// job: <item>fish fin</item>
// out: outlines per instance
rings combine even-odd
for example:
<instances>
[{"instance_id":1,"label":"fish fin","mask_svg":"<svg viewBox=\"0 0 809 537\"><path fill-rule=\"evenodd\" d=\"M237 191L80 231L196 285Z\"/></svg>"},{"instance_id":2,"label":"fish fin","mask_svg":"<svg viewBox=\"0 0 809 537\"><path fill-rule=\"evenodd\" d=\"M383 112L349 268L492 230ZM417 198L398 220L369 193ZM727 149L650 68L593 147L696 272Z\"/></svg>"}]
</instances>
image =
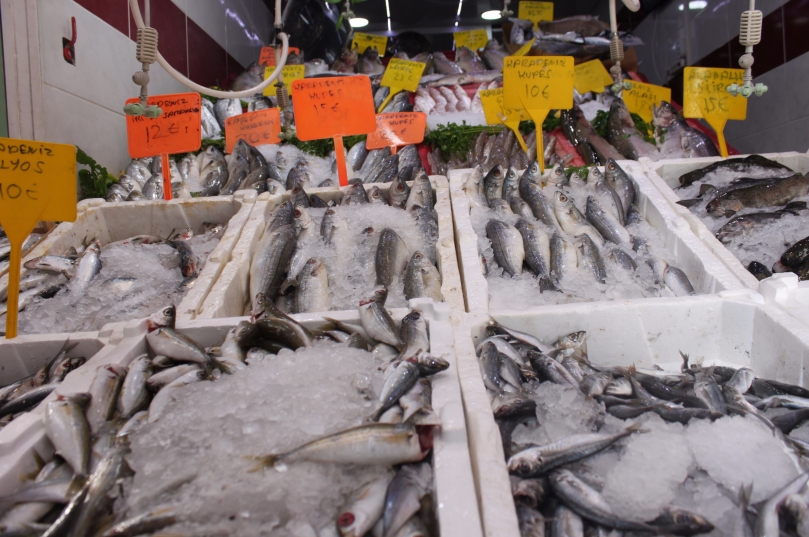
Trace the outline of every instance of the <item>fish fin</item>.
<instances>
[{"instance_id":1,"label":"fish fin","mask_svg":"<svg viewBox=\"0 0 809 537\"><path fill-rule=\"evenodd\" d=\"M281 455L269 454L271 455L259 456L251 456L245 457L249 460L257 461L257 465L248 470L248 473L255 473L268 468L273 468Z\"/></svg>"},{"instance_id":2,"label":"fish fin","mask_svg":"<svg viewBox=\"0 0 809 537\"><path fill-rule=\"evenodd\" d=\"M680 354L683 360L683 364L681 367L681 372L685 372L689 370L689 355L682 352L683 351L678 351Z\"/></svg>"},{"instance_id":3,"label":"fish fin","mask_svg":"<svg viewBox=\"0 0 809 537\"><path fill-rule=\"evenodd\" d=\"M539 279L539 284L540 292L549 291L562 292L558 287L556 287L548 276L541 276Z\"/></svg>"},{"instance_id":4,"label":"fish fin","mask_svg":"<svg viewBox=\"0 0 809 537\"><path fill-rule=\"evenodd\" d=\"M624 429L629 434L637 432L638 433L646 433L651 431L643 427L643 423L637 422Z\"/></svg>"},{"instance_id":5,"label":"fish fin","mask_svg":"<svg viewBox=\"0 0 809 537\"><path fill-rule=\"evenodd\" d=\"M696 199L690 199L680 200L676 202L678 204L687 208L689 208L695 206L701 202L702 200L698 198L694 198Z\"/></svg>"}]
</instances>

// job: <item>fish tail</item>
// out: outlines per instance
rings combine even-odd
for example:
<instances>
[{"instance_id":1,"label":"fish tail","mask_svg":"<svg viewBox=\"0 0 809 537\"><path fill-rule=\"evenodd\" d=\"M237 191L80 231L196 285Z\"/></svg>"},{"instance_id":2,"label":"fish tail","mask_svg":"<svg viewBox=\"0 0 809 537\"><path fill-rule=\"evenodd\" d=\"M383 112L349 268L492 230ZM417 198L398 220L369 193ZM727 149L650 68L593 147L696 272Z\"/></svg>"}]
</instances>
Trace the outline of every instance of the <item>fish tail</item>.
<instances>
[{"instance_id":1,"label":"fish tail","mask_svg":"<svg viewBox=\"0 0 809 537\"><path fill-rule=\"evenodd\" d=\"M650 430L643 427L643 423L637 422L630 426L625 429L625 437L635 432L642 433L650 432Z\"/></svg>"},{"instance_id":2,"label":"fish tail","mask_svg":"<svg viewBox=\"0 0 809 537\"><path fill-rule=\"evenodd\" d=\"M271 455L257 456L251 456L245 457L250 460L256 461L256 465L247 471L250 473L255 473L263 470L269 468L273 468L280 457L280 455L270 454Z\"/></svg>"}]
</instances>

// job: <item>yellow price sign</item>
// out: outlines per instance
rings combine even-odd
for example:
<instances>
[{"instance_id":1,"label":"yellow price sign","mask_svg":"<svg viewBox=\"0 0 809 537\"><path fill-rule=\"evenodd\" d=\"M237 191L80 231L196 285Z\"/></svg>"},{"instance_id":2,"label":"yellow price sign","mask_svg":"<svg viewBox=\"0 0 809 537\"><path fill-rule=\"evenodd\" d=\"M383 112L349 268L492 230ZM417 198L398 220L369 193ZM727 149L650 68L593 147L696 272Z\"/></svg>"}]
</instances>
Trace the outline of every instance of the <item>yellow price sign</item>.
<instances>
[{"instance_id":1,"label":"yellow price sign","mask_svg":"<svg viewBox=\"0 0 809 537\"><path fill-rule=\"evenodd\" d=\"M527 42L515 52L511 55L516 56L523 56L527 55L532 48L534 43L534 38L533 38Z\"/></svg>"},{"instance_id":2,"label":"yellow price sign","mask_svg":"<svg viewBox=\"0 0 809 537\"><path fill-rule=\"evenodd\" d=\"M538 28L538 22L543 21L553 21L553 16L554 6L553 2L525 1L520 1L519 6L518 15L519 19L528 20L534 23L534 28Z\"/></svg>"},{"instance_id":3,"label":"yellow price sign","mask_svg":"<svg viewBox=\"0 0 809 537\"><path fill-rule=\"evenodd\" d=\"M282 69L282 80L288 91L290 91L291 83L296 80L303 79L305 76L305 65L285 65ZM263 95L267 96L275 96L276 90L274 85L271 85L264 89ZM264 79L266 80L271 75L275 68L273 67L267 67L265 70Z\"/></svg>"},{"instance_id":4,"label":"yellow price sign","mask_svg":"<svg viewBox=\"0 0 809 537\"><path fill-rule=\"evenodd\" d=\"M574 85L576 90L580 95L591 91L598 93L604 92L606 86L610 85L614 82L611 76L600 60L593 60L574 66Z\"/></svg>"},{"instance_id":5,"label":"yellow price sign","mask_svg":"<svg viewBox=\"0 0 809 537\"><path fill-rule=\"evenodd\" d=\"M355 32L352 42L352 48L357 48L360 54L369 48L376 48L380 56L384 56L386 51L387 41L388 37Z\"/></svg>"},{"instance_id":6,"label":"yellow price sign","mask_svg":"<svg viewBox=\"0 0 809 537\"><path fill-rule=\"evenodd\" d=\"M425 68L425 63L392 58L387 66L380 85L391 88L389 94L379 108L378 113L382 110L396 93L405 90L413 92L417 90L422 75Z\"/></svg>"},{"instance_id":7,"label":"yellow price sign","mask_svg":"<svg viewBox=\"0 0 809 537\"><path fill-rule=\"evenodd\" d=\"M574 69L574 58L569 56L507 56L504 61L503 77L504 95L503 107L507 109L525 109L537 126L541 126L551 109L570 109L573 105ZM543 150L541 136L537 136L537 154L542 156ZM540 167L544 172L544 163L540 157Z\"/></svg>"},{"instance_id":8,"label":"yellow price sign","mask_svg":"<svg viewBox=\"0 0 809 537\"><path fill-rule=\"evenodd\" d=\"M715 131L719 142L721 156L728 157L727 148L723 132L727 120L746 120L747 99L739 95L735 97L728 93L726 87L734 83L743 84L743 69L685 67L684 72L684 104L683 113L685 118L704 118Z\"/></svg>"},{"instance_id":9,"label":"yellow price sign","mask_svg":"<svg viewBox=\"0 0 809 537\"><path fill-rule=\"evenodd\" d=\"M503 88L489 90L481 90L480 94L482 106L487 124L491 125L504 124L515 133L517 140L525 152L529 151L519 130L519 123L526 118L525 111L520 109L516 110L504 109L503 104L504 92Z\"/></svg>"},{"instance_id":10,"label":"yellow price sign","mask_svg":"<svg viewBox=\"0 0 809 537\"><path fill-rule=\"evenodd\" d=\"M456 48L465 47L475 51L485 47L489 39L486 30L474 30L453 32Z\"/></svg>"},{"instance_id":11,"label":"yellow price sign","mask_svg":"<svg viewBox=\"0 0 809 537\"><path fill-rule=\"evenodd\" d=\"M40 220L75 221L77 216L76 173L76 148L71 145L38 142L5 138L0 138L0 222L10 242L11 248L8 286L6 326L6 338L16 338L17 326L21 254L22 244Z\"/></svg>"},{"instance_id":12,"label":"yellow price sign","mask_svg":"<svg viewBox=\"0 0 809 537\"><path fill-rule=\"evenodd\" d=\"M637 114L647 122L651 122L653 118L653 105L659 105L661 101L671 102L671 89L656 85L632 81L630 89L623 91L622 97L629 111Z\"/></svg>"}]
</instances>

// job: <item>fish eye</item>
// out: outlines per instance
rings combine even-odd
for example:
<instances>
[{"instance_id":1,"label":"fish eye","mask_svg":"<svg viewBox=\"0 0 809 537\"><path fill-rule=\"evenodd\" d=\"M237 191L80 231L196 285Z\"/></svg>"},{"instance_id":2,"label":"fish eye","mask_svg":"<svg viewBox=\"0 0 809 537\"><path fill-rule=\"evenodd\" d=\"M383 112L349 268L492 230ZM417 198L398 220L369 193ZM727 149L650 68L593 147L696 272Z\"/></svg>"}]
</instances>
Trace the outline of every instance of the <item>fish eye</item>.
<instances>
[{"instance_id":1,"label":"fish eye","mask_svg":"<svg viewBox=\"0 0 809 537\"><path fill-rule=\"evenodd\" d=\"M560 195L560 200L563 202L565 202L569 199L563 194Z\"/></svg>"},{"instance_id":2,"label":"fish eye","mask_svg":"<svg viewBox=\"0 0 809 537\"><path fill-rule=\"evenodd\" d=\"M397 185L397 189L400 191L403 191L404 190L404 186L400 183Z\"/></svg>"},{"instance_id":3,"label":"fish eye","mask_svg":"<svg viewBox=\"0 0 809 537\"><path fill-rule=\"evenodd\" d=\"M520 473L527 474L530 470L530 466L528 462L524 461L519 463L518 468L518 469Z\"/></svg>"},{"instance_id":4,"label":"fish eye","mask_svg":"<svg viewBox=\"0 0 809 537\"><path fill-rule=\"evenodd\" d=\"M166 308L163 313L163 314L167 316L171 316L172 314L173 313L171 308Z\"/></svg>"},{"instance_id":5,"label":"fish eye","mask_svg":"<svg viewBox=\"0 0 809 537\"><path fill-rule=\"evenodd\" d=\"M347 512L340 515L337 521L337 525L341 527L345 527L349 526L354 523L355 517L351 512Z\"/></svg>"},{"instance_id":6,"label":"fish eye","mask_svg":"<svg viewBox=\"0 0 809 537\"><path fill-rule=\"evenodd\" d=\"M296 218L300 218L302 213L301 212L301 211L296 209L294 212L294 217Z\"/></svg>"}]
</instances>

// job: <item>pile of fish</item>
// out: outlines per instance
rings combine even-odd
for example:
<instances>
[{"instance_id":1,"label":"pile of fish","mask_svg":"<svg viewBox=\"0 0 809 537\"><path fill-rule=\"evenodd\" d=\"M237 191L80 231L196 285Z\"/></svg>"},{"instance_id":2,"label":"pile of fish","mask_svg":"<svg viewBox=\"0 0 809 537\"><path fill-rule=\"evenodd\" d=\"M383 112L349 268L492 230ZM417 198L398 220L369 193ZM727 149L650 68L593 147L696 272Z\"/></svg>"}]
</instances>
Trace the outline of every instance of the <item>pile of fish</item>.
<instances>
[{"instance_id":1,"label":"pile of fish","mask_svg":"<svg viewBox=\"0 0 809 537\"><path fill-rule=\"evenodd\" d=\"M777 272L793 272L798 276L800 280L805 280L809 279L809 237L805 237L794 244L782 254L778 261L774 264L773 269ZM766 278L766 267L756 262L751 262L748 269L760 279Z\"/></svg>"},{"instance_id":2,"label":"pile of fish","mask_svg":"<svg viewBox=\"0 0 809 537\"><path fill-rule=\"evenodd\" d=\"M175 308L169 307L148 318L147 351L125 367L113 363L98 368L88 393L62 395L48 402L44 415L45 430L56 454L31 481L0 501L2 532L85 537L89 535L119 536L151 534L165 529L173 535L256 535L278 534L364 535L376 526L380 535L408 537L438 535L431 463L425 460L432 448L432 429L441 424L431 407L431 376L448 368L448 362L430 356L426 321L418 310L406 315L400 328L373 298L360 307L360 324L329 321L314 333L263 301L252 322L241 321L218 347L206 349L174 327ZM313 384L318 387L318 397L298 397ZM330 421L314 423L320 417L330 417Z\"/></svg>"},{"instance_id":3,"label":"pile of fish","mask_svg":"<svg viewBox=\"0 0 809 537\"><path fill-rule=\"evenodd\" d=\"M469 201L471 220L477 234L484 270L489 286L490 306L510 308L548 303L559 303L653 296L669 293L678 296L692 295L696 292L684 272L658 257L665 247L657 233L644 219L635 203L636 192L632 179L614 160L609 159L603 173L596 167L589 168L586 181L574 171L568 176L559 164L542 176L536 161L521 174L515 169L497 164L485 175L479 166L467 176L463 189Z\"/></svg>"},{"instance_id":4,"label":"pile of fish","mask_svg":"<svg viewBox=\"0 0 809 537\"><path fill-rule=\"evenodd\" d=\"M434 211L435 195L429 179L422 169L409 184L397 176L385 192L375 185L368 192L358 179L341 192L342 197L329 204L314 194L309 197L300 185L293 187L289 200L277 206L269 219L251 260L248 303L255 309L257 296L264 294L274 299L281 311L298 313L348 309L377 286L383 286L391 307L403 307L408 299L423 297L441 301L441 276L436 266L436 243L438 235L438 220Z\"/></svg>"},{"instance_id":5,"label":"pile of fish","mask_svg":"<svg viewBox=\"0 0 809 537\"><path fill-rule=\"evenodd\" d=\"M160 200L164 198L163 184L162 161L161 157L148 157L150 158L133 159L115 183L109 186L106 195L106 201L113 202L155 200ZM170 160L172 192L174 198L191 198L191 185L199 182L199 166L195 156L190 154L182 157L179 163Z\"/></svg>"},{"instance_id":6,"label":"pile of fish","mask_svg":"<svg viewBox=\"0 0 809 537\"><path fill-rule=\"evenodd\" d=\"M532 50L535 55L552 55L573 56L579 58L602 57L607 58L609 50L610 26L592 15L579 15L552 21L541 21L535 31L533 22L527 20L510 18L509 21L512 25L509 37L512 44L520 46L533 39ZM625 49L644 44L639 38L623 32L618 32Z\"/></svg>"},{"instance_id":7,"label":"pile of fish","mask_svg":"<svg viewBox=\"0 0 809 537\"><path fill-rule=\"evenodd\" d=\"M807 455L809 392L798 386L757 378L751 369L690 364L687 355L679 372L600 365L589 360L586 332L573 332L550 344L492 321L477 348L480 369L501 434L522 536L602 535L613 529L635 535L693 535L774 537L779 535L805 535L809 527Z\"/></svg>"},{"instance_id":8,"label":"pile of fish","mask_svg":"<svg viewBox=\"0 0 809 537\"><path fill-rule=\"evenodd\" d=\"M784 252L807 236L806 220L809 197L809 176L799 173L780 163L758 155L721 160L684 174L679 179L680 186L675 191L681 199L678 203L688 208L701 219L716 236L759 280L769 277L772 272L796 271L805 257L788 255L786 264L777 262Z\"/></svg>"},{"instance_id":9,"label":"pile of fish","mask_svg":"<svg viewBox=\"0 0 809 537\"><path fill-rule=\"evenodd\" d=\"M168 298L179 302L191 287L204 266L207 257L216 246L226 229L226 225L205 223L199 235L190 229L171 235L168 239L147 235L139 235L103 246L94 238L80 249L73 248L61 255L51 254L25 261L27 270L21 279L19 301L19 329L21 333L67 332L97 330L106 323L136 319L153 310ZM7 289L1 289L0 297L0 322L5 323Z\"/></svg>"}]
</instances>

